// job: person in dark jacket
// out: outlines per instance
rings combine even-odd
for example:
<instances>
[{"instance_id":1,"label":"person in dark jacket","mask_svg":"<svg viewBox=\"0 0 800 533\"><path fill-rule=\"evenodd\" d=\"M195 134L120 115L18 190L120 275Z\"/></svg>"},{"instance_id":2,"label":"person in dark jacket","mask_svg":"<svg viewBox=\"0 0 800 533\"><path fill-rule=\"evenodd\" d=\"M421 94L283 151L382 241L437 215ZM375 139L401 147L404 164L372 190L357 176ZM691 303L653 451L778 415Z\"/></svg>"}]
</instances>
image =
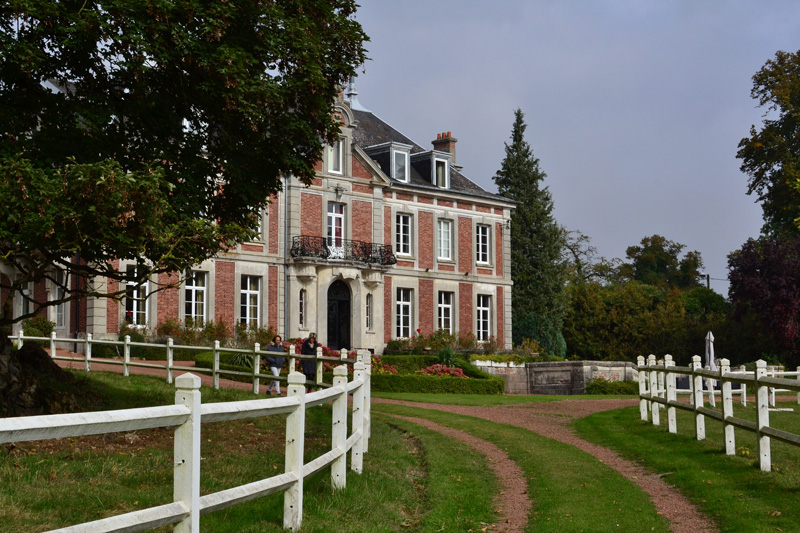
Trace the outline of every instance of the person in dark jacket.
<instances>
[{"instance_id":1,"label":"person in dark jacket","mask_svg":"<svg viewBox=\"0 0 800 533\"><path fill-rule=\"evenodd\" d=\"M265 357L266 361L273 376L279 376L281 367L285 364L285 357L276 355L270 355ZM284 353L284 349L282 345L282 338L277 334L273 339L271 344L267 347L266 351L271 352L276 352ZM272 380L267 389L266 394L271 394L274 389L277 395L281 395L280 386L280 382L277 380Z\"/></svg>"},{"instance_id":2,"label":"person in dark jacket","mask_svg":"<svg viewBox=\"0 0 800 533\"><path fill-rule=\"evenodd\" d=\"M316 333L311 332L309 336L303 343L301 347L301 355L309 355L316 356L317 349L320 345L317 341ZM309 382L313 384L316 380L316 373L317 365L316 360L306 359L302 359L302 366L303 372ZM311 386L309 386L308 391L312 391Z\"/></svg>"}]
</instances>

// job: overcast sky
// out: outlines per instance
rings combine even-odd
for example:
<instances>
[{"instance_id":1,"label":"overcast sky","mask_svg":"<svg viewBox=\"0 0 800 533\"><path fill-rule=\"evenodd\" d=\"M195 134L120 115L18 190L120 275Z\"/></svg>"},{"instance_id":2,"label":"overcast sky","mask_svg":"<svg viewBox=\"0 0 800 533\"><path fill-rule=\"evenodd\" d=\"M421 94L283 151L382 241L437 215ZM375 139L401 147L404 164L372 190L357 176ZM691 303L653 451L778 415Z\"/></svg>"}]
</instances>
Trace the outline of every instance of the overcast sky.
<instances>
[{"instance_id":1,"label":"overcast sky","mask_svg":"<svg viewBox=\"0 0 800 533\"><path fill-rule=\"evenodd\" d=\"M571 1L364 0L356 16L370 37L368 61L356 84L361 104L424 147L440 132L450 131L457 140L457 160L466 175L489 191L497 191L492 178L501 165L516 109L521 107L528 125L526 137L539 161L554 199L556 221L568 229L584 232L605 258L625 257L625 248L656 232L701 253L711 278L727 278L727 254L759 234L762 210L746 192L747 177L738 170L737 144L763 116L750 97L753 74L779 50L800 50L800 3L795 0L741 1L659 0ZM727 296L727 282L712 280L712 288Z\"/></svg>"}]
</instances>

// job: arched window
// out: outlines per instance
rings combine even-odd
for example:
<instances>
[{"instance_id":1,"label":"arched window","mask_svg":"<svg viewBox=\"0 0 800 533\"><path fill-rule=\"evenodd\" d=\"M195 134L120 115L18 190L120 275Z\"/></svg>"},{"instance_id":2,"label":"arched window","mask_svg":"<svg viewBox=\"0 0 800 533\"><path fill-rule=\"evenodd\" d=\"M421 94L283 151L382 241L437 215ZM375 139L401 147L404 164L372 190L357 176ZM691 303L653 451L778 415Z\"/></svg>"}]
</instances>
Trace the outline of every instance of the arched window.
<instances>
[{"instance_id":1,"label":"arched window","mask_svg":"<svg viewBox=\"0 0 800 533\"><path fill-rule=\"evenodd\" d=\"M299 311L298 322L299 328L306 328L306 289L301 289L299 293Z\"/></svg>"}]
</instances>

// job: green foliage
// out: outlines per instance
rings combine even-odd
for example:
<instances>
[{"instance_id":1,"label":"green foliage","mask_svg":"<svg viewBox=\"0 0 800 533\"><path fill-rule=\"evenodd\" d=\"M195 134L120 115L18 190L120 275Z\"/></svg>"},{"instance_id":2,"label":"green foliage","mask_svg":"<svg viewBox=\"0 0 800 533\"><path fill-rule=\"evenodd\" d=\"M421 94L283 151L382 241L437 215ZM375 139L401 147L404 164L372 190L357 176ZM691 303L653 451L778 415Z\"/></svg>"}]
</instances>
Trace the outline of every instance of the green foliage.
<instances>
[{"instance_id":1,"label":"green foliage","mask_svg":"<svg viewBox=\"0 0 800 533\"><path fill-rule=\"evenodd\" d=\"M800 230L800 137L797 133L800 129L800 51L794 53L778 51L773 59L768 60L754 76L751 97L758 100L758 106L766 108L760 132L752 125L748 136L742 139L738 146L737 158L741 160L741 171L748 175L748 194L755 193L762 205L764 223L762 235L775 236L782 234L797 235Z\"/></svg>"},{"instance_id":2,"label":"green foliage","mask_svg":"<svg viewBox=\"0 0 800 533\"><path fill-rule=\"evenodd\" d=\"M696 251L688 251L682 259L680 255L685 245L667 239L660 235L656 235L642 238L640 245L628 247L625 254L630 262L622 264L619 268L620 274L627 279L650 285L685 288L697 287L700 283L700 271L703 267L701 254Z\"/></svg>"},{"instance_id":3,"label":"green foliage","mask_svg":"<svg viewBox=\"0 0 800 533\"><path fill-rule=\"evenodd\" d=\"M444 347L439 350L438 355L438 360L441 365L451 366L453 362L454 356L453 350L449 347Z\"/></svg>"},{"instance_id":4,"label":"green foliage","mask_svg":"<svg viewBox=\"0 0 800 533\"><path fill-rule=\"evenodd\" d=\"M514 283L512 291L512 312L516 322L513 331L517 344L522 337L517 335L519 320L528 317L539 317L536 327L529 325L524 336L542 341L554 353L559 353L560 347L556 337L562 326L566 301L564 290L569 265L564 261L566 240L565 231L556 222L553 216L553 203L549 189L542 184L547 175L539 168L539 160L534 156L531 148L524 138L526 127L522 111L517 108L511 135L511 143L505 143L505 156L500 169L494 179L500 195L519 202L511 214L511 276ZM538 322L547 323L547 327L538 327ZM535 336L541 333L548 339Z\"/></svg>"},{"instance_id":5,"label":"green foliage","mask_svg":"<svg viewBox=\"0 0 800 533\"><path fill-rule=\"evenodd\" d=\"M460 394L503 394L506 384L502 378L480 379L468 379L448 377L400 374L394 375L382 374L371 376L372 390L378 392L404 392L427 393Z\"/></svg>"},{"instance_id":6,"label":"green foliage","mask_svg":"<svg viewBox=\"0 0 800 533\"><path fill-rule=\"evenodd\" d=\"M438 362L438 357L434 355L388 355L384 354L381 358L381 362L386 365L391 365L401 374L412 374L418 370L429 366Z\"/></svg>"},{"instance_id":7,"label":"green foliage","mask_svg":"<svg viewBox=\"0 0 800 533\"><path fill-rule=\"evenodd\" d=\"M104 1L80 4L36 0L5 5L0 12L0 185L5 214L0 220L0 259L21 274L5 286L18 293L22 284L43 279L54 264L84 280L65 288L66 294L97 295L89 279L100 276L122 281L113 295L123 297L126 281L138 281L155 272L180 272L254 235L257 215L280 188L281 175L292 175L309 184L325 143L337 140L340 130L332 107L341 86L366 59L365 34L354 16L356 5L352 0L310 0L299 6L292 2L200 3ZM136 259L136 276L114 271L114 259ZM83 261L71 261L77 252Z\"/></svg>"},{"instance_id":8,"label":"green foliage","mask_svg":"<svg viewBox=\"0 0 800 533\"><path fill-rule=\"evenodd\" d=\"M50 336L56 324L40 314L31 318L26 319L22 321L22 328L26 336L46 337Z\"/></svg>"},{"instance_id":9,"label":"green foliage","mask_svg":"<svg viewBox=\"0 0 800 533\"><path fill-rule=\"evenodd\" d=\"M639 391L638 382L632 381L605 380L607 379L600 377L587 382L585 390L585 394L594 395L638 395Z\"/></svg>"},{"instance_id":10,"label":"green foliage","mask_svg":"<svg viewBox=\"0 0 800 533\"><path fill-rule=\"evenodd\" d=\"M515 314L515 322L512 334L514 339L514 344L520 345L527 339L535 341L544 348L544 352L552 354L562 359L565 357L567 345L560 328L547 316L533 313L517 318Z\"/></svg>"},{"instance_id":11,"label":"green foliage","mask_svg":"<svg viewBox=\"0 0 800 533\"><path fill-rule=\"evenodd\" d=\"M535 357L528 355L521 355L514 353L510 354L472 354L468 357L470 362L479 361L490 361L500 363L507 363L522 364L535 361Z\"/></svg>"}]
</instances>

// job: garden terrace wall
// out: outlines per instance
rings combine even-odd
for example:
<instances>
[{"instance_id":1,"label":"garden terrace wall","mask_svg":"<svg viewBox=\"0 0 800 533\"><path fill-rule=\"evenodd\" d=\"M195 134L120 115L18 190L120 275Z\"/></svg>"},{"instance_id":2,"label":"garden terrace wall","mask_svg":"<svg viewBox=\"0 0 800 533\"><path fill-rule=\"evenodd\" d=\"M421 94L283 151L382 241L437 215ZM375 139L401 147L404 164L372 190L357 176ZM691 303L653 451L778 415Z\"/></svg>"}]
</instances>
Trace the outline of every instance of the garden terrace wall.
<instances>
[{"instance_id":1,"label":"garden terrace wall","mask_svg":"<svg viewBox=\"0 0 800 533\"><path fill-rule=\"evenodd\" d=\"M542 394L559 395L584 394L588 382L594 379L601 378L611 381L638 381L638 374L635 364L628 362L604 361L566 361L516 364L487 361L473 361L473 364L485 372L505 379L505 394Z\"/></svg>"}]
</instances>

